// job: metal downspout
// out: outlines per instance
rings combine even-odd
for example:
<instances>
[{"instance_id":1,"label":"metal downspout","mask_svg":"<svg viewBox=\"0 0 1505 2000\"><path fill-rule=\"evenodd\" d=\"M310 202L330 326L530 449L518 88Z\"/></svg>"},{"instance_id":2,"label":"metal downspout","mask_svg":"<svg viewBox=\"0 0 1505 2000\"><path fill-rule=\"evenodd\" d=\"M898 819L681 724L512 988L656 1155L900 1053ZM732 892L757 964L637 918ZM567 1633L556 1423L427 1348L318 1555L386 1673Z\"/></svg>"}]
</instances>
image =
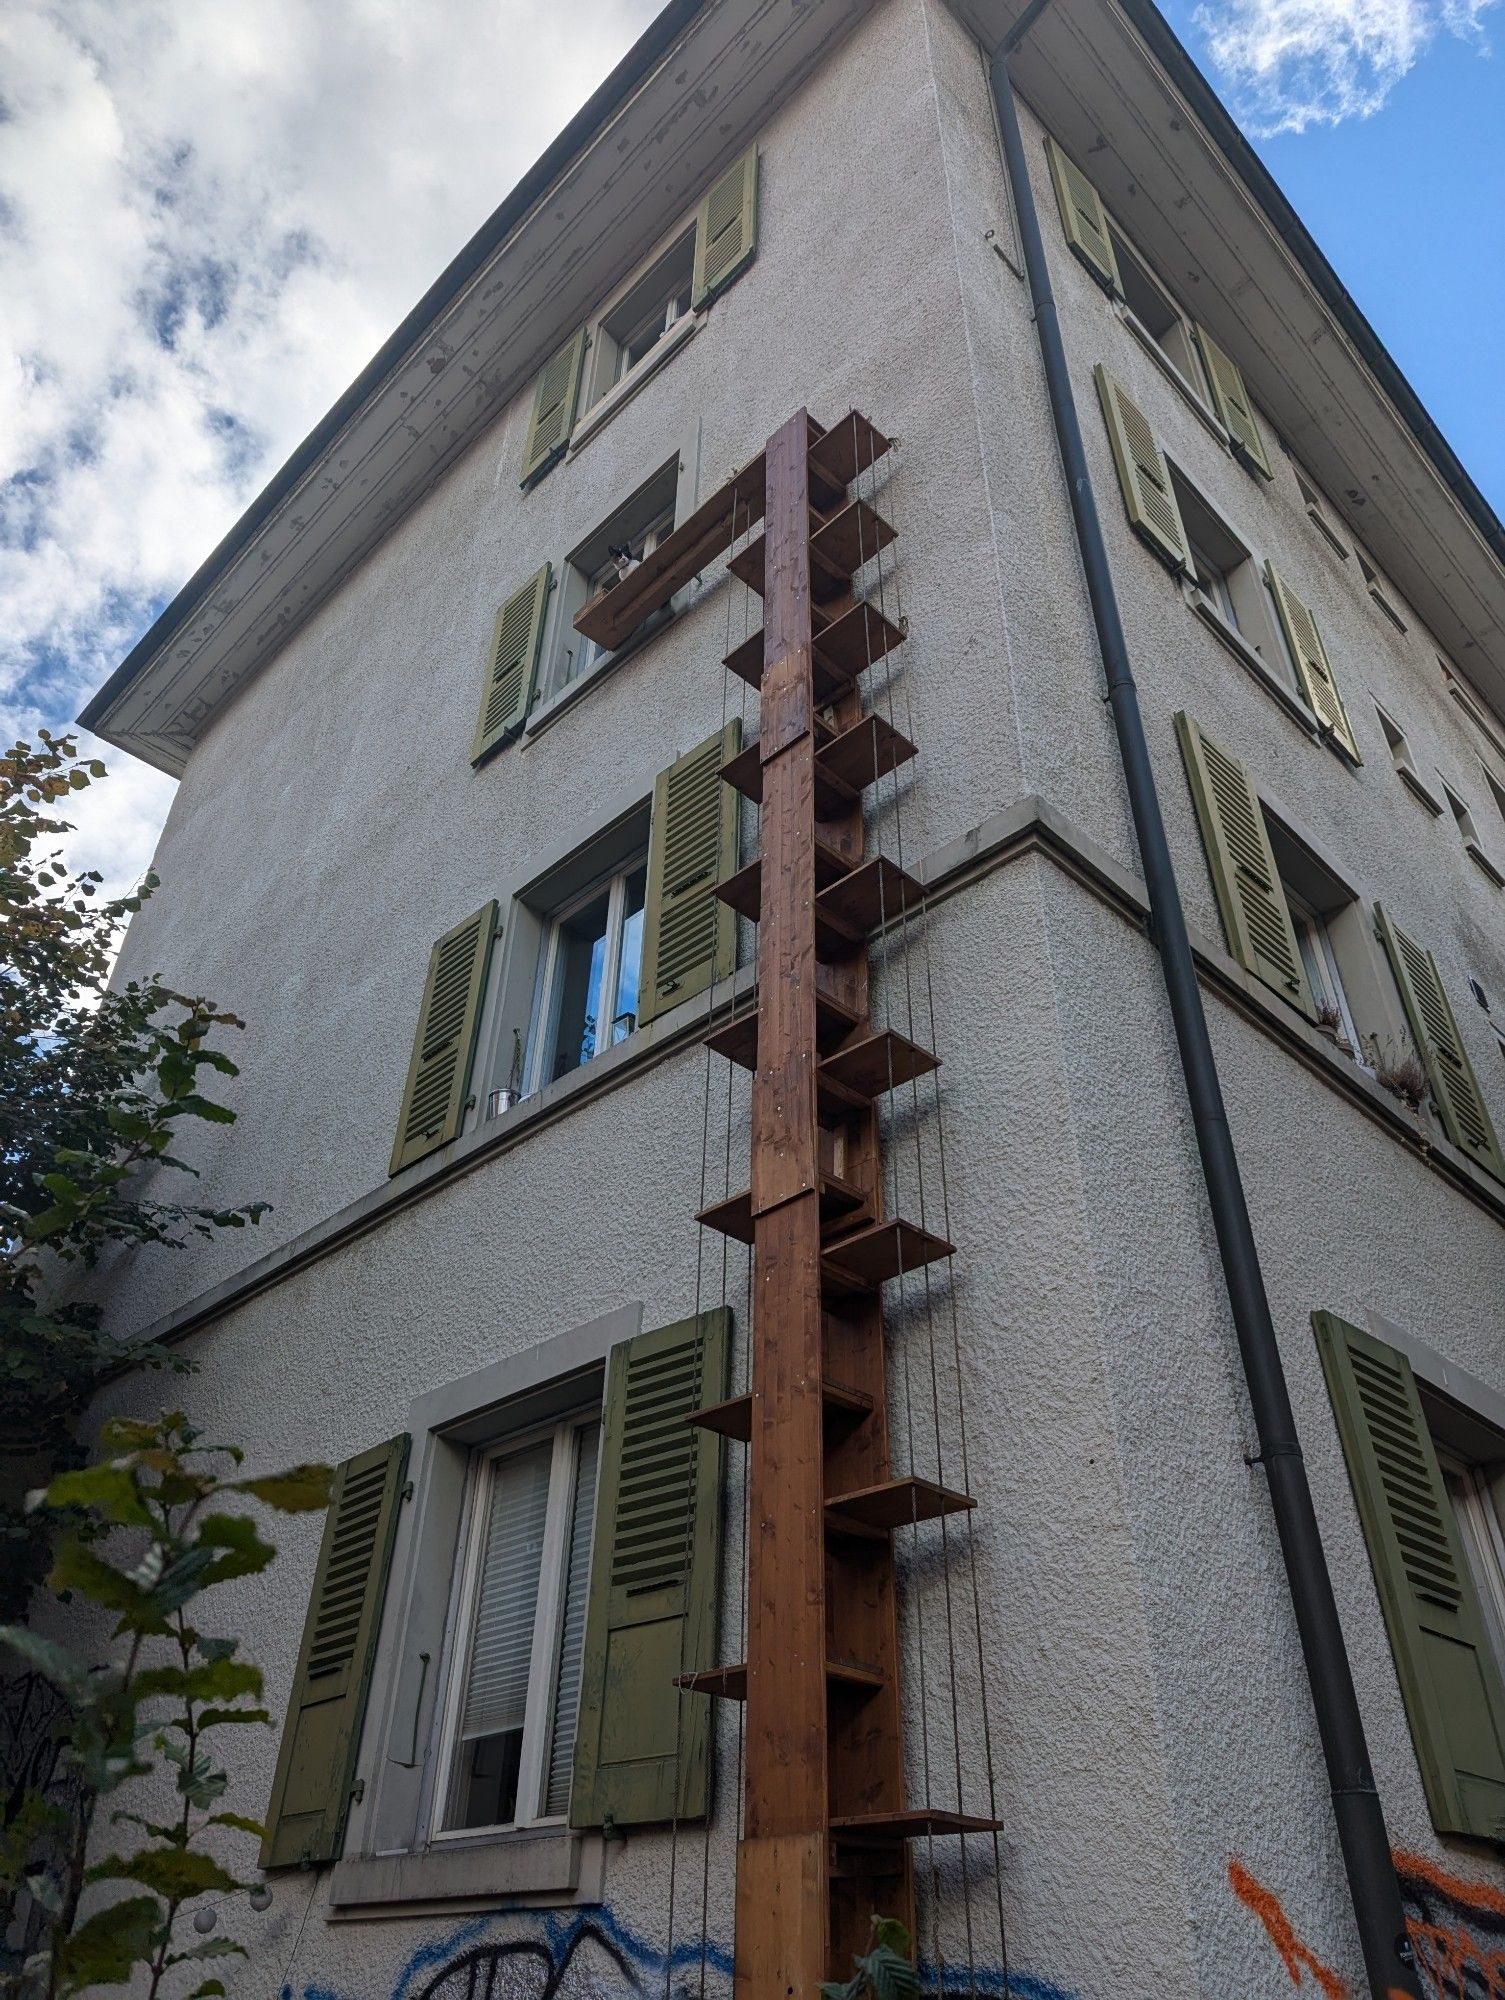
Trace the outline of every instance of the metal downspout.
<instances>
[{"instance_id":1,"label":"metal downspout","mask_svg":"<svg viewBox=\"0 0 1505 2000\"><path fill-rule=\"evenodd\" d=\"M1219 1252L1306 1667L1362 1951L1374 2000L1420 2000L1398 1883L1318 1526L1215 1062L1110 567L1086 458L1009 75L1009 55L1050 0L1033 0L991 61L990 77L1031 295L1033 314L1148 895L1152 936L1162 968Z\"/></svg>"}]
</instances>

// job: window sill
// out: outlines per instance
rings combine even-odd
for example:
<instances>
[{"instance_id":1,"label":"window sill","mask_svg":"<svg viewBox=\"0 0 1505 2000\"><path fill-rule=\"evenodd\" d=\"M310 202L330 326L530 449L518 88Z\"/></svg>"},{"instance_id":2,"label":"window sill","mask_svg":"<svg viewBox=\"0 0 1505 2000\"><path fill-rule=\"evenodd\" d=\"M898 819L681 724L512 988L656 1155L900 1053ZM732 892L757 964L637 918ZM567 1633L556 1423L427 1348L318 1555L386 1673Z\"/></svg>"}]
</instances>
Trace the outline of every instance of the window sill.
<instances>
[{"instance_id":1,"label":"window sill","mask_svg":"<svg viewBox=\"0 0 1505 2000\"><path fill-rule=\"evenodd\" d=\"M345 1859L336 1864L330 1885L331 1915L335 1920L442 1910L493 1908L520 1902L537 1906L569 1906L601 1902L604 1846L600 1836L561 1827L544 1831L511 1833L411 1852Z\"/></svg>"},{"instance_id":2,"label":"window sill","mask_svg":"<svg viewBox=\"0 0 1505 2000\"><path fill-rule=\"evenodd\" d=\"M526 743L546 729L563 713L608 678L669 625L677 614L677 605L672 601L661 613L655 613L619 647L597 661L583 674L567 682L548 696L533 709L524 727L523 736Z\"/></svg>"},{"instance_id":3,"label":"window sill","mask_svg":"<svg viewBox=\"0 0 1505 2000\"><path fill-rule=\"evenodd\" d=\"M1320 725L1302 698L1286 685L1242 635L1237 632L1197 588L1183 577L1181 584L1183 597L1189 607L1238 661L1285 710L1301 729L1310 737L1321 738Z\"/></svg>"},{"instance_id":4,"label":"window sill","mask_svg":"<svg viewBox=\"0 0 1505 2000\"><path fill-rule=\"evenodd\" d=\"M1308 504L1306 511L1313 525L1325 539L1331 549L1339 558L1345 561L1349 558L1350 551L1323 515L1315 508Z\"/></svg>"},{"instance_id":5,"label":"window sill","mask_svg":"<svg viewBox=\"0 0 1505 2000\"><path fill-rule=\"evenodd\" d=\"M1191 384L1139 319L1123 301L1114 298L1112 302L1113 310L1210 433L1224 449L1232 453L1232 444L1226 428L1208 407Z\"/></svg>"},{"instance_id":6,"label":"window sill","mask_svg":"<svg viewBox=\"0 0 1505 2000\"><path fill-rule=\"evenodd\" d=\"M1505 877L1478 845L1473 842L1465 842L1466 851L1477 868L1497 887L1505 886Z\"/></svg>"},{"instance_id":7,"label":"window sill","mask_svg":"<svg viewBox=\"0 0 1505 2000\"><path fill-rule=\"evenodd\" d=\"M1397 774L1416 799L1435 817L1441 817L1444 809L1442 803L1434 796L1415 772L1404 765L1396 764Z\"/></svg>"},{"instance_id":8,"label":"window sill","mask_svg":"<svg viewBox=\"0 0 1505 2000\"><path fill-rule=\"evenodd\" d=\"M704 311L685 314L674 326L625 377L602 396L575 424L568 449L571 460L694 335L704 320Z\"/></svg>"}]
</instances>

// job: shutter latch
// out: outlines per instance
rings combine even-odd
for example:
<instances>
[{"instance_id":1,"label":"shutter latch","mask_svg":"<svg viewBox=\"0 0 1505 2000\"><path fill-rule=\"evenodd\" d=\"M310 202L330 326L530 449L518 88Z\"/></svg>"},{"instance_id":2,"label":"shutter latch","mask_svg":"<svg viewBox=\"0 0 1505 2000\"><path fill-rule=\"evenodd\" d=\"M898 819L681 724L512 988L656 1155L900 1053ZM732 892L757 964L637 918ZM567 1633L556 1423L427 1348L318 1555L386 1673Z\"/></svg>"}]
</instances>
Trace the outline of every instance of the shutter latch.
<instances>
[{"instance_id":1,"label":"shutter latch","mask_svg":"<svg viewBox=\"0 0 1505 2000\"><path fill-rule=\"evenodd\" d=\"M353 1803L359 1803L363 1801L365 1789L365 1781L363 1777L358 1777L351 1788L350 1798Z\"/></svg>"}]
</instances>

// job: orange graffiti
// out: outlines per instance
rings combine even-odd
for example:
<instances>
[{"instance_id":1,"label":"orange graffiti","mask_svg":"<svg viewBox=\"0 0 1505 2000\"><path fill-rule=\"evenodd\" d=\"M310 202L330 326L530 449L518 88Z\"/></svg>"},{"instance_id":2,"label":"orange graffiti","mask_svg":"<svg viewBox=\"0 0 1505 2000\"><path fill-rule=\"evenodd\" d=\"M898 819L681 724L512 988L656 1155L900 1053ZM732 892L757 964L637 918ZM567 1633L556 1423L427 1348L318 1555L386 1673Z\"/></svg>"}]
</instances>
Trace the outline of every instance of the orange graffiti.
<instances>
[{"instance_id":1,"label":"orange graffiti","mask_svg":"<svg viewBox=\"0 0 1505 2000\"><path fill-rule=\"evenodd\" d=\"M1293 1986L1300 1987L1304 1982L1304 1973L1310 1973L1324 2000L1353 2000L1348 1985L1300 1942L1276 1895L1257 1881L1236 1859L1228 1863L1228 1880L1235 1894L1262 1922L1281 1958Z\"/></svg>"},{"instance_id":2,"label":"orange graffiti","mask_svg":"<svg viewBox=\"0 0 1505 2000\"><path fill-rule=\"evenodd\" d=\"M1422 1990L1432 2000L1505 2000L1505 1893L1490 1885L1467 1881L1422 1855L1398 1850L1393 1854L1406 1905L1406 1921ZM1258 1917L1279 1954L1293 1985L1300 1987L1309 1973L1324 2000L1353 2000L1349 1986L1300 1941L1277 1896L1258 1881L1239 1861L1228 1863L1228 1882L1240 1901ZM1404 2000L1394 1988L1388 2000Z\"/></svg>"}]
</instances>

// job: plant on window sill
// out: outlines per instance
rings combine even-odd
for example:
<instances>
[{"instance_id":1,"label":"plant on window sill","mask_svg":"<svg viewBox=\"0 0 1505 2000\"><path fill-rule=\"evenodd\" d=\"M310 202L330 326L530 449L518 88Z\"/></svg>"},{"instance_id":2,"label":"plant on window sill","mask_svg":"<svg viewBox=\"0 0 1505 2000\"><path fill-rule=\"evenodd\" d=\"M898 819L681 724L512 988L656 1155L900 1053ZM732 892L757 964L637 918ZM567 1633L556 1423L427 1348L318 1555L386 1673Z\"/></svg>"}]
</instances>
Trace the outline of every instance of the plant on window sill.
<instances>
[{"instance_id":1,"label":"plant on window sill","mask_svg":"<svg viewBox=\"0 0 1505 2000\"><path fill-rule=\"evenodd\" d=\"M912 1947L908 1929L900 1920L873 1915L869 1952L854 1956L855 1975L845 1982L824 1982L819 1990L823 2000L890 2000L917 2000L921 1990L919 1975L911 1959Z\"/></svg>"},{"instance_id":2,"label":"plant on window sill","mask_svg":"<svg viewBox=\"0 0 1505 2000\"><path fill-rule=\"evenodd\" d=\"M1398 1046L1390 1037L1381 1043L1378 1037L1369 1037L1365 1043L1365 1053L1376 1081L1415 1114L1427 1098L1429 1086L1424 1067L1419 1057L1403 1037Z\"/></svg>"},{"instance_id":3,"label":"plant on window sill","mask_svg":"<svg viewBox=\"0 0 1505 2000\"><path fill-rule=\"evenodd\" d=\"M1332 1001L1324 1001L1319 1005L1315 1019L1315 1027L1343 1054L1352 1058L1356 1053L1345 1029L1339 1009Z\"/></svg>"}]
</instances>

